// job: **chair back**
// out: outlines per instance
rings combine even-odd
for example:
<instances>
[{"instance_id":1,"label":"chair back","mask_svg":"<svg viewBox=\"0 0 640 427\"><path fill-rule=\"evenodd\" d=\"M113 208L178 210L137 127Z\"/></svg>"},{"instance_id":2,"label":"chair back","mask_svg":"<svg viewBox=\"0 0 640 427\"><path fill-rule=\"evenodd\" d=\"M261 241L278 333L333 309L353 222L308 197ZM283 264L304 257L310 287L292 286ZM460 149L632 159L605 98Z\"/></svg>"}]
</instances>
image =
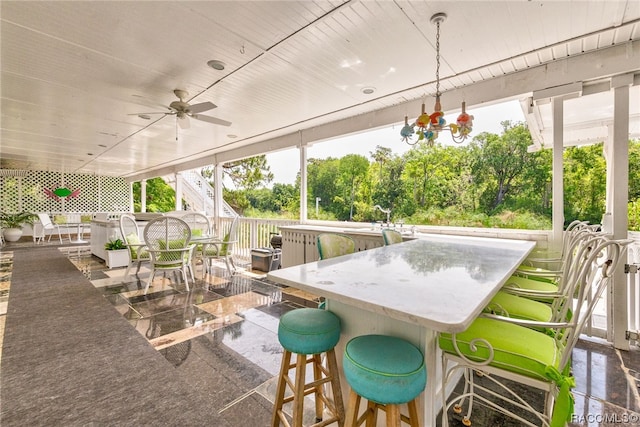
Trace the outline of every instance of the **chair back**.
<instances>
[{"instance_id":1,"label":"chair back","mask_svg":"<svg viewBox=\"0 0 640 427\"><path fill-rule=\"evenodd\" d=\"M233 245L237 242L237 229L239 220L239 216L236 216L232 222L230 227L228 231L222 238L223 243L220 248L220 255L226 255L231 253L233 249Z\"/></svg>"},{"instance_id":2,"label":"chair back","mask_svg":"<svg viewBox=\"0 0 640 427\"><path fill-rule=\"evenodd\" d=\"M557 347L565 349L562 355L560 367L565 368L571 361L571 353L579 338L580 334L584 331L599 300L610 283L613 275L620 262L624 259L627 247L631 240L610 240L599 236L590 240L591 244L585 245L584 250L588 255L573 278L568 286L567 295L574 296L572 304L567 304L567 308L572 310L571 318L567 323L566 329L561 333L555 333L555 339L561 344Z\"/></svg>"},{"instance_id":3,"label":"chair back","mask_svg":"<svg viewBox=\"0 0 640 427\"><path fill-rule=\"evenodd\" d=\"M141 243L138 226L134 216L130 214L121 214L119 221L119 226L121 235L124 241L128 246L129 253L132 260L137 260L140 246L135 246Z\"/></svg>"},{"instance_id":4,"label":"chair back","mask_svg":"<svg viewBox=\"0 0 640 427\"><path fill-rule=\"evenodd\" d=\"M322 233L317 236L317 245L319 256L321 260L353 253L355 252L355 241L350 237L345 235L330 233Z\"/></svg>"},{"instance_id":5,"label":"chair back","mask_svg":"<svg viewBox=\"0 0 640 427\"><path fill-rule=\"evenodd\" d=\"M44 213L38 213L37 215L41 224L43 228L47 228L51 226L52 224L51 218L50 218L48 214Z\"/></svg>"},{"instance_id":6,"label":"chair back","mask_svg":"<svg viewBox=\"0 0 640 427\"><path fill-rule=\"evenodd\" d=\"M198 212L189 212L179 217L188 224L190 228L192 233L192 237L208 236L212 234L210 221L205 215Z\"/></svg>"},{"instance_id":7,"label":"chair back","mask_svg":"<svg viewBox=\"0 0 640 427\"><path fill-rule=\"evenodd\" d=\"M385 245L388 245L395 244L403 242L403 239L401 233L395 230L387 228L386 228L382 230L382 232L383 240Z\"/></svg>"},{"instance_id":8,"label":"chair back","mask_svg":"<svg viewBox=\"0 0 640 427\"><path fill-rule=\"evenodd\" d=\"M148 248L154 263L171 264L171 262L181 262L190 254L191 248L188 246L191 239L191 232L187 223L179 218L168 216L164 216L151 221L146 225L143 233L145 243Z\"/></svg>"}]
</instances>

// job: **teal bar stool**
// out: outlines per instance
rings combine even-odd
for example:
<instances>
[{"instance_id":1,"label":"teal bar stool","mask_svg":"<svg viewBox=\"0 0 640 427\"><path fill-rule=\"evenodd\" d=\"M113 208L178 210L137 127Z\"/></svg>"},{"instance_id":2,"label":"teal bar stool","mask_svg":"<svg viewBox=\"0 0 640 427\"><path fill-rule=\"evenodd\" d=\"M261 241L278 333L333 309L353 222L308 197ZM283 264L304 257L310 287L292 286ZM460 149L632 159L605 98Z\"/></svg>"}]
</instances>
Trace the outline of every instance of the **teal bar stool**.
<instances>
[{"instance_id":1,"label":"teal bar stool","mask_svg":"<svg viewBox=\"0 0 640 427\"><path fill-rule=\"evenodd\" d=\"M351 388L346 417L347 426L359 426L366 421L368 426L377 424L378 409L386 411L386 426L400 427L402 421L414 427L419 427L416 399L425 388L427 377L423 354L417 347L407 341L397 337L382 335L366 335L356 337L349 341L345 349L343 360L344 375ZM367 410L358 418L361 396L368 400ZM400 404L408 404L408 416L400 414Z\"/></svg>"},{"instance_id":2,"label":"teal bar stool","mask_svg":"<svg viewBox=\"0 0 640 427\"><path fill-rule=\"evenodd\" d=\"M303 405L305 396L313 393L315 397L315 407L316 423L312 426L323 426L336 422L340 427L344 427L345 413L334 346L339 342L341 327L339 318L330 311L313 308L303 308L290 311L279 318L278 337L284 351L278 382L271 427L278 427L282 421L285 426L289 426L283 408L284 403L293 402L292 419L292 427L303 427ZM313 382L305 383L306 367L310 362L313 367ZM330 383L332 389L333 401L324 392L325 383ZM290 380L289 371L295 367L295 381ZM321 353L326 353L326 368L322 362ZM325 408L330 415L327 419L323 420L323 412ZM293 393L285 398L287 385ZM293 353L297 355L295 363L291 362Z\"/></svg>"}]
</instances>

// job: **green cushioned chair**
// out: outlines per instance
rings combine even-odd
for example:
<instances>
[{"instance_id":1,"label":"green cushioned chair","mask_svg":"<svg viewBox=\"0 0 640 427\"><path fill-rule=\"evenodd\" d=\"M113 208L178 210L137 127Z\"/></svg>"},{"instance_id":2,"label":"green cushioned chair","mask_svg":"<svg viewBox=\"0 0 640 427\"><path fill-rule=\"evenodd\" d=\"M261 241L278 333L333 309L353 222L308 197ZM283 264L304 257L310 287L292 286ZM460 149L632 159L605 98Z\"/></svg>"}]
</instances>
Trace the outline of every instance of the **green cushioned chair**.
<instances>
[{"instance_id":1,"label":"green cushioned chair","mask_svg":"<svg viewBox=\"0 0 640 427\"><path fill-rule=\"evenodd\" d=\"M343 357L343 369L345 378L351 388L346 417L346 425L356 426L366 421L366 425L376 425L377 410L384 409L387 417L387 425L401 425L400 405L408 404L409 416L403 418L412 425L418 425L416 399L425 389L427 378L424 356L418 348L404 339L386 335L363 335L351 339L346 345ZM368 400L368 407L363 416L359 418L359 406L362 396Z\"/></svg>"},{"instance_id":2,"label":"green cushioned chair","mask_svg":"<svg viewBox=\"0 0 640 427\"><path fill-rule=\"evenodd\" d=\"M395 230L386 228L382 230L382 235L384 244L387 245L395 244L404 242L403 241L402 234Z\"/></svg>"},{"instance_id":3,"label":"green cushioned chair","mask_svg":"<svg viewBox=\"0 0 640 427\"><path fill-rule=\"evenodd\" d=\"M355 242L351 237L344 235L332 233L322 233L317 236L317 247L320 259L322 260L344 255L354 253L355 249Z\"/></svg>"},{"instance_id":4,"label":"green cushioned chair","mask_svg":"<svg viewBox=\"0 0 640 427\"><path fill-rule=\"evenodd\" d=\"M463 370L465 382L463 393L453 397L444 407L442 423L443 427L448 425L448 409L453 406L457 413L462 411L461 405L469 398L469 406L462 422L469 423L474 402L481 402L527 425L541 425L555 427L563 427L570 418L573 410L573 398L570 390L574 383L570 375L571 353L581 333L587 324L598 300L609 284L613 273L620 263L629 242L602 239L592 248L568 286L567 295L575 297L573 316L566 315L569 304L565 304L564 318L560 321L548 322L537 322L487 314L475 320L465 331L453 334L443 333L439 335L439 345L442 351L443 391L447 389L447 381L457 377L453 374L458 370ZM546 397L545 409L534 408L518 394L518 388L512 386L513 382L525 384L543 390ZM474 378L474 371L483 371L487 383L481 383ZM561 333L549 334L535 329L552 329ZM530 424L530 419L537 419L536 424ZM519 408L513 411L514 405Z\"/></svg>"},{"instance_id":5,"label":"green cushioned chair","mask_svg":"<svg viewBox=\"0 0 640 427\"><path fill-rule=\"evenodd\" d=\"M134 216L129 214L121 214L119 221L120 231L129 251L129 262L125 271L124 276L125 280L128 277L130 269L133 264L137 264L136 275L138 275L142 264L150 262L150 255L148 249L144 243L140 241L138 227Z\"/></svg>"},{"instance_id":6,"label":"green cushioned chair","mask_svg":"<svg viewBox=\"0 0 640 427\"><path fill-rule=\"evenodd\" d=\"M303 308L290 311L281 316L278 328L278 339L284 350L278 381L271 426L276 427L282 423L287 426L302 427L305 395L314 394L316 422L313 426L323 426L333 424L344 425L345 415L337 363L335 353L335 346L339 341L341 330L341 321L333 312L313 308ZM293 402L292 424L289 423L283 409L284 403ZM310 362L313 366L313 380L308 383L306 379L306 367ZM324 391L325 384L330 384L332 391L333 401ZM285 397L287 386L291 389L292 395ZM326 354L326 367L322 361L321 354ZM295 367L295 376L290 376L289 371ZM296 354L296 363L291 362L292 354Z\"/></svg>"},{"instance_id":7,"label":"green cushioned chair","mask_svg":"<svg viewBox=\"0 0 640 427\"><path fill-rule=\"evenodd\" d=\"M179 218L168 216L163 216L152 220L145 226L143 234L145 243L150 256L151 273L144 290L146 295L157 271L167 272L168 271L175 271L180 273L185 285L187 292L189 289L188 272L192 281L194 280L191 259L196 245L190 244L191 232L188 224Z\"/></svg>"},{"instance_id":8,"label":"green cushioned chair","mask_svg":"<svg viewBox=\"0 0 640 427\"><path fill-rule=\"evenodd\" d=\"M237 242L237 230L239 217L235 217L232 222L227 232L221 241L217 242L203 243L201 256L203 260L203 279L208 274L212 274L213 270L213 260L220 259L224 261L229 275L233 275L236 271L236 267L233 258L233 250L234 246Z\"/></svg>"}]
</instances>

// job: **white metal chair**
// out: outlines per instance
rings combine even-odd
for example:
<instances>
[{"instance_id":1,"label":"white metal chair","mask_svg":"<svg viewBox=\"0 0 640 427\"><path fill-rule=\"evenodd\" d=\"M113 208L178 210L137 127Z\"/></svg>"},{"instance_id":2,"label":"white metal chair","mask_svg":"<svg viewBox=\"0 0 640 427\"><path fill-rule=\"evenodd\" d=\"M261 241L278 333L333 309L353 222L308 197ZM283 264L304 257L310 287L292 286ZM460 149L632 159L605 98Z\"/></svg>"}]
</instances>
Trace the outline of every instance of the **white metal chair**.
<instances>
[{"instance_id":1,"label":"white metal chair","mask_svg":"<svg viewBox=\"0 0 640 427\"><path fill-rule=\"evenodd\" d=\"M49 237L47 241L50 241L54 229L58 233L60 243L62 244L62 240L60 228L60 224L54 224L48 214L44 213L38 213L37 215L39 219L40 224L36 233L36 225L34 225L34 235L33 235L35 243L41 243L44 239L48 231Z\"/></svg>"},{"instance_id":2,"label":"white metal chair","mask_svg":"<svg viewBox=\"0 0 640 427\"><path fill-rule=\"evenodd\" d=\"M570 285L569 295L575 295L571 316L556 322L535 322L492 315L482 315L464 332L439 335L439 345L443 352L442 363L442 384L444 407L442 421L444 427L448 426L448 410L453 406L456 412L461 413L465 400L469 399L469 406L462 422L469 426L474 401L478 401L493 409L519 421L523 425L535 427L564 426L572 414L573 398L570 389L575 385L570 373L571 353L581 333L589 321L596 305L610 282L613 273L622 259L629 241L608 240L601 243L593 249ZM522 384L541 389L545 395L544 408L535 408L519 395L517 387ZM463 369L465 385L462 393L446 401L447 382L456 377L455 372ZM482 384L474 378L474 371L483 372L483 381L488 381L490 385ZM532 327L545 328L547 332L542 332ZM505 382L505 378L513 383Z\"/></svg>"},{"instance_id":3,"label":"white metal chair","mask_svg":"<svg viewBox=\"0 0 640 427\"><path fill-rule=\"evenodd\" d=\"M188 292L189 286L187 273L190 274L192 281L194 281L193 272L191 265L191 258L195 245L190 244L191 236L191 232L188 224L181 219L169 216L165 216L150 221L145 227L143 234L145 243L151 256L151 273L144 291L146 293L152 282L157 271L167 272L172 271L180 272Z\"/></svg>"},{"instance_id":4,"label":"white metal chair","mask_svg":"<svg viewBox=\"0 0 640 427\"><path fill-rule=\"evenodd\" d=\"M128 277L132 264L137 264L136 275L137 276L141 267L142 263L149 262L151 257L148 249L145 243L141 241L139 234L139 229L134 216L127 214L121 214L119 222L120 232L129 252L129 262L124 274L124 278Z\"/></svg>"},{"instance_id":5,"label":"white metal chair","mask_svg":"<svg viewBox=\"0 0 640 427\"><path fill-rule=\"evenodd\" d=\"M234 275L236 268L233 259L233 250L234 246L237 242L237 229L239 218L237 215L232 222L228 232L226 234L219 242L203 242L201 255L203 260L203 278L212 271L212 261L215 259L223 259L230 275Z\"/></svg>"}]
</instances>

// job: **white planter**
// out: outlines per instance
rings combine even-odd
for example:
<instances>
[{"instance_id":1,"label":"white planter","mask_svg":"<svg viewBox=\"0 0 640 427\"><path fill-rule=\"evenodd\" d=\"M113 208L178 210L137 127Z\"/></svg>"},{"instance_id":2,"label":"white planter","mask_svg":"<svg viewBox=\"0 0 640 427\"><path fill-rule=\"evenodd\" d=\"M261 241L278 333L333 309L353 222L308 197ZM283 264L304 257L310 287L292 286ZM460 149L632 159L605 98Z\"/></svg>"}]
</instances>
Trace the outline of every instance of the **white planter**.
<instances>
[{"instance_id":1,"label":"white planter","mask_svg":"<svg viewBox=\"0 0 640 427\"><path fill-rule=\"evenodd\" d=\"M127 266L129 262L129 254L128 249L121 249L117 250L106 250L106 265L110 268Z\"/></svg>"},{"instance_id":2,"label":"white planter","mask_svg":"<svg viewBox=\"0 0 640 427\"><path fill-rule=\"evenodd\" d=\"M21 237L23 233L22 229L20 228L8 228L3 230L4 239L9 242L14 242L18 241Z\"/></svg>"}]
</instances>

